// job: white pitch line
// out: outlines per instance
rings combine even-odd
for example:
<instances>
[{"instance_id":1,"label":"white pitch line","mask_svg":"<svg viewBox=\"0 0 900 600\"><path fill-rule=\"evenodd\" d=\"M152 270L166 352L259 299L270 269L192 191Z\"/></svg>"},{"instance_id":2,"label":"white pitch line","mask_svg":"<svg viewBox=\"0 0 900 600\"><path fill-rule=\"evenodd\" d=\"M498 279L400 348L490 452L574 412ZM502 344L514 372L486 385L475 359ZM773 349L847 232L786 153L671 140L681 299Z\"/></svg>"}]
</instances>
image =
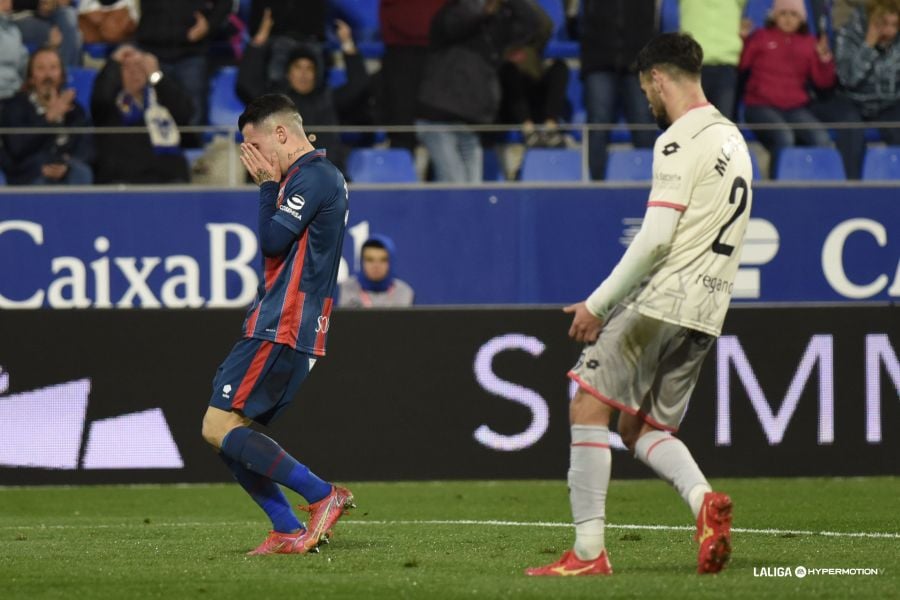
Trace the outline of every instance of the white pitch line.
<instances>
[{"instance_id":1,"label":"white pitch line","mask_svg":"<svg viewBox=\"0 0 900 600\"><path fill-rule=\"evenodd\" d=\"M363 520L347 519L341 522L343 526L364 525L387 526L409 526L426 525L512 527L552 528L573 528L572 523L556 522L528 522L493 520ZM803 530L732 528L731 532L764 535L798 535L848 538L900 539L900 533L886 532L843 532ZM35 530L96 529L107 529L139 526L144 524L131 522L116 524L82 524L0 526L0 530L13 531ZM258 521L200 522L151 522L144 526L171 527L223 527L247 525L259 525ZM695 527L686 525L682 526L635 524L606 524L608 529L670 531L694 531Z\"/></svg>"}]
</instances>

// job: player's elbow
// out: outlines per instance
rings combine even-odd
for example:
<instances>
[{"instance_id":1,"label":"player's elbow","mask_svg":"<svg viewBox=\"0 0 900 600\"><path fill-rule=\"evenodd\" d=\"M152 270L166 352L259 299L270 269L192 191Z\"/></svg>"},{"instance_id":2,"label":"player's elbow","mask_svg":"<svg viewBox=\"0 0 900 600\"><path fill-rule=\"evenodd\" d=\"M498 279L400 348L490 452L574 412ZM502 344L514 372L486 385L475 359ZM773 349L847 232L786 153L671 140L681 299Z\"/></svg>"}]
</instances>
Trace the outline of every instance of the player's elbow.
<instances>
[{"instance_id":1,"label":"player's elbow","mask_svg":"<svg viewBox=\"0 0 900 600\"><path fill-rule=\"evenodd\" d=\"M271 258L283 256L286 252L287 248L281 244L265 240L261 240L260 245L260 250L263 256Z\"/></svg>"}]
</instances>

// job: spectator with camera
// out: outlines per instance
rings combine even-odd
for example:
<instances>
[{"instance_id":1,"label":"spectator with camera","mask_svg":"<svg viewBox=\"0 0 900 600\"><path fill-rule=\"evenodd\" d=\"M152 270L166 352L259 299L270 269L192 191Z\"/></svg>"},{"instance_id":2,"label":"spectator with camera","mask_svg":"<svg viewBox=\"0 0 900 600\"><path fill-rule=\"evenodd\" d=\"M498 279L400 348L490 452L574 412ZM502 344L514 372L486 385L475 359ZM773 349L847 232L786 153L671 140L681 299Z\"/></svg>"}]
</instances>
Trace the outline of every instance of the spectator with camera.
<instances>
[{"instance_id":1,"label":"spectator with camera","mask_svg":"<svg viewBox=\"0 0 900 600\"><path fill-rule=\"evenodd\" d=\"M86 185L93 183L93 175L89 164L93 157L93 147L91 135L83 133L68 133L59 131L54 133L9 134L3 135L4 163L3 168L11 185ZM6 102L0 121L0 127L48 128L87 127L89 122L84 110L75 100L75 90L65 88L65 71L59 54L53 49L46 48L35 51L28 63L25 89Z\"/></svg>"},{"instance_id":2,"label":"spectator with camera","mask_svg":"<svg viewBox=\"0 0 900 600\"><path fill-rule=\"evenodd\" d=\"M97 76L92 93L91 111L96 126L135 127L135 133L100 133L97 137L98 156L96 164L96 177L98 183L187 183L189 179L188 165L180 149L180 134L177 126L187 125L193 111L191 99L172 78L164 76L156 56L127 45L118 48Z\"/></svg>"}]
</instances>

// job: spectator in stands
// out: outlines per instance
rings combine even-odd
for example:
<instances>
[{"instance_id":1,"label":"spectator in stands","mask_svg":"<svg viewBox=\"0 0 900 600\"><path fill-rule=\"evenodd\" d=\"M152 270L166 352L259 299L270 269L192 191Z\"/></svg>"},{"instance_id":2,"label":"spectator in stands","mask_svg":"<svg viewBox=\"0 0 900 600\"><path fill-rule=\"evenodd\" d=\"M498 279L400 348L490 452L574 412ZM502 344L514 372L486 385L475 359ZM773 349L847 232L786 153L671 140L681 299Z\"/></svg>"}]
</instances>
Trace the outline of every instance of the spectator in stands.
<instances>
[{"instance_id":1,"label":"spectator in stands","mask_svg":"<svg viewBox=\"0 0 900 600\"><path fill-rule=\"evenodd\" d=\"M499 122L504 123L515 123L521 125L527 147L566 147L566 139L557 125L566 118L567 107L566 92L569 75L568 68L563 60L555 59L545 66L543 53L553 31L554 23L541 7L535 3L534 8L538 18L538 30L531 43L510 49L499 71L502 94Z\"/></svg>"},{"instance_id":2,"label":"spectator in stands","mask_svg":"<svg viewBox=\"0 0 900 600\"><path fill-rule=\"evenodd\" d=\"M486 125L495 122L500 104L499 68L502 58L510 48L528 44L538 31L538 14L528 0L450 0L435 14L430 31L431 47L419 93L418 124L422 126L417 134L430 153L436 181L467 183L482 182L483 156L478 134L468 130L430 130L430 126Z\"/></svg>"},{"instance_id":3,"label":"spectator in stands","mask_svg":"<svg viewBox=\"0 0 900 600\"><path fill-rule=\"evenodd\" d=\"M209 66L208 59L210 35L222 27L232 8L230 0L154 0L141 2L141 13L136 36L140 48L158 59L163 73L166 77L175 81L194 103L189 125L201 125L207 122L207 101L209 82Z\"/></svg>"},{"instance_id":4,"label":"spectator in stands","mask_svg":"<svg viewBox=\"0 0 900 600\"><path fill-rule=\"evenodd\" d=\"M631 0L627 2L610 2L606 0L584 0L580 40L581 73L584 84L584 100L589 124L612 124L618 121L620 108L629 124L647 125L648 129L634 129L631 133L633 144L639 148L652 148L657 133L648 103L641 90L637 74L632 71L631 66L637 54L657 32L656 0ZM589 135L589 167L593 179L604 179L607 159L608 131L592 131Z\"/></svg>"},{"instance_id":5,"label":"spectator in stands","mask_svg":"<svg viewBox=\"0 0 900 600\"><path fill-rule=\"evenodd\" d=\"M338 306L358 308L404 307L413 305L414 300L414 292L410 285L395 276L394 267L396 253L393 241L387 236L373 234L361 247L361 271L340 284Z\"/></svg>"},{"instance_id":6,"label":"spectator in stands","mask_svg":"<svg viewBox=\"0 0 900 600\"><path fill-rule=\"evenodd\" d=\"M701 74L702 86L706 97L725 117L733 121L737 106L738 86L738 65L743 43L742 34L749 33L742 21L743 10L747 0L680 0L680 10L679 14L681 31L691 34L700 45L703 51L703 66Z\"/></svg>"},{"instance_id":7,"label":"spectator in stands","mask_svg":"<svg viewBox=\"0 0 900 600\"><path fill-rule=\"evenodd\" d=\"M378 104L383 123L392 126L413 126L416 115L416 105L420 81L423 77L429 42L429 31L432 19L446 0L380 0L380 22L385 51L381 65L381 86ZM389 137L392 148L405 148L413 152L416 145L415 133L409 132L390 132Z\"/></svg>"},{"instance_id":8,"label":"spectator in stands","mask_svg":"<svg viewBox=\"0 0 900 600\"><path fill-rule=\"evenodd\" d=\"M24 43L28 46L37 47L49 47L57 49L65 66L76 66L81 64L81 38L77 20L77 11L71 5L73 0L13 0L15 15L15 21L21 32Z\"/></svg>"},{"instance_id":9,"label":"spectator in stands","mask_svg":"<svg viewBox=\"0 0 900 600\"><path fill-rule=\"evenodd\" d=\"M900 40L897 35L900 24L900 0L872 0L865 9L858 10L837 34L835 53L838 79L841 85L839 92L817 104L816 111L821 119L833 122L900 122ZM841 153L848 178L855 179L860 177L865 145L865 137L863 128L850 129L842 128L836 130L836 144ZM890 145L900 145L900 128L879 128L883 141Z\"/></svg>"},{"instance_id":10,"label":"spectator in stands","mask_svg":"<svg viewBox=\"0 0 900 600\"><path fill-rule=\"evenodd\" d=\"M9 183L19 185L87 185L92 183L93 177L89 164L94 156L91 137L87 134L49 133L45 134L9 134L3 136L4 167ZM87 127L89 123L83 108L76 103L74 89L64 89L66 78L61 58L55 49L46 48L35 51L28 62L26 88L7 102L0 118L0 127Z\"/></svg>"},{"instance_id":11,"label":"spectator in stands","mask_svg":"<svg viewBox=\"0 0 900 600\"><path fill-rule=\"evenodd\" d=\"M139 19L136 0L80 0L78 7L78 22L84 43L99 43L118 44L130 39L136 30Z\"/></svg>"},{"instance_id":12,"label":"spectator in stands","mask_svg":"<svg viewBox=\"0 0 900 600\"><path fill-rule=\"evenodd\" d=\"M304 0L300 3L296 0L252 0L248 25L249 31L258 32L263 24L267 10L273 22L268 39L268 59L266 65L266 75L270 85L282 81L287 68L288 57L298 45L316 48L321 52L326 36L326 25L328 10L328 0Z\"/></svg>"},{"instance_id":13,"label":"spectator in stands","mask_svg":"<svg viewBox=\"0 0 900 600\"><path fill-rule=\"evenodd\" d=\"M133 133L99 134L97 138L98 156L96 163L96 178L98 183L187 183L189 179L188 165L179 147L180 143L179 125L186 125L191 117L192 107L191 99L173 79L163 74L158 59L150 53L140 51L125 44L117 49L97 76L92 93L91 112L96 126L135 127L149 129Z\"/></svg>"},{"instance_id":14,"label":"spectator in stands","mask_svg":"<svg viewBox=\"0 0 900 600\"><path fill-rule=\"evenodd\" d=\"M0 111L3 102L14 95L21 87L28 60L28 52L23 43L21 33L11 20L12 8L12 0L0 0Z\"/></svg>"},{"instance_id":15,"label":"spectator in stands","mask_svg":"<svg viewBox=\"0 0 900 600\"><path fill-rule=\"evenodd\" d=\"M326 85L324 59L319 47L302 44L295 47L288 58L287 69L276 83L267 83L265 66L270 33L276 27L271 11L266 11L256 34L246 49L238 72L237 95L246 103L265 93L273 92L284 93L294 102L304 121L304 127L310 139L317 147L327 149L329 160L343 170L348 151L336 132L317 132L318 127L339 125L339 112L360 102L360 97L368 88L368 77L363 59L359 54L353 41L352 31L346 23L338 21L337 30L347 71L347 84L333 90Z\"/></svg>"},{"instance_id":16,"label":"spectator in stands","mask_svg":"<svg viewBox=\"0 0 900 600\"><path fill-rule=\"evenodd\" d=\"M811 99L806 87L811 83L818 89L831 89L837 81L833 56L824 33L818 40L809 34L805 0L774 0L770 16L763 27L758 29L747 39L741 56L740 71L748 73L744 98L746 122L752 124L781 124L777 129L760 129L755 131L756 136L771 154L771 166L776 165L780 149L799 144L811 146L831 146L831 139L825 127L811 127L820 123L811 109ZM793 128L789 124L801 124L809 127Z\"/></svg>"}]
</instances>

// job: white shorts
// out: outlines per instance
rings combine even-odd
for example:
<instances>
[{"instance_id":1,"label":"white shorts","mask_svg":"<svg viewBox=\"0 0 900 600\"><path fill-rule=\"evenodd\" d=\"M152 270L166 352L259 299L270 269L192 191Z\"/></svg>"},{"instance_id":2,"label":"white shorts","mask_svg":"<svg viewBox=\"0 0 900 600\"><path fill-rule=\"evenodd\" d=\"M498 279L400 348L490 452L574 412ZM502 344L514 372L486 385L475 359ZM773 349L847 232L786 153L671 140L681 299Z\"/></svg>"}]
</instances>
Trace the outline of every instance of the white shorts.
<instances>
[{"instance_id":1,"label":"white shorts","mask_svg":"<svg viewBox=\"0 0 900 600\"><path fill-rule=\"evenodd\" d=\"M610 314L597 341L585 347L577 363L568 374L583 390L616 409L639 417L648 424L656 428L673 432L677 430L686 411L691 394L696 384L703 361L715 339L712 335L644 316L636 311L619 305Z\"/></svg>"}]
</instances>

